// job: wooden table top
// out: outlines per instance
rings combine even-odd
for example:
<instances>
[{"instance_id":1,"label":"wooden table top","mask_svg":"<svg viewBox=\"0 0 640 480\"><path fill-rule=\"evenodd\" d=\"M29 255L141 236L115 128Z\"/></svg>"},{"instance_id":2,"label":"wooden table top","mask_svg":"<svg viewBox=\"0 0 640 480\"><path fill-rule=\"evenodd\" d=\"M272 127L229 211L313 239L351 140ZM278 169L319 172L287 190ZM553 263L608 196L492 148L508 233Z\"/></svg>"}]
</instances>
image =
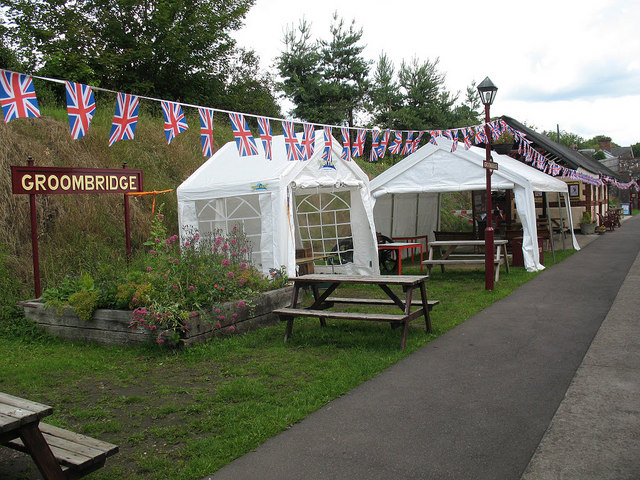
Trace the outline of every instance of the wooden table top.
<instances>
[{"instance_id":1,"label":"wooden table top","mask_svg":"<svg viewBox=\"0 0 640 480\"><path fill-rule=\"evenodd\" d=\"M418 243L412 242L414 243L404 242L392 242L394 243L390 243L378 244L378 248L388 248L409 247L419 247L424 245L422 243Z\"/></svg>"},{"instance_id":2,"label":"wooden table top","mask_svg":"<svg viewBox=\"0 0 640 480\"><path fill-rule=\"evenodd\" d=\"M329 283L372 284L401 285L414 285L423 282L429 277L425 275L353 275L331 274L311 274L298 277L293 277L289 280L299 283Z\"/></svg>"},{"instance_id":3,"label":"wooden table top","mask_svg":"<svg viewBox=\"0 0 640 480\"><path fill-rule=\"evenodd\" d=\"M36 421L52 413L53 409L49 406L10 395L0 392L0 433L6 433L17 429L22 425Z\"/></svg>"},{"instance_id":4,"label":"wooden table top","mask_svg":"<svg viewBox=\"0 0 640 480\"><path fill-rule=\"evenodd\" d=\"M439 240L437 241L428 242L430 247L435 246L453 245L462 246L485 246L485 240ZM506 245L508 242L508 240L502 239L494 239L494 245Z\"/></svg>"}]
</instances>

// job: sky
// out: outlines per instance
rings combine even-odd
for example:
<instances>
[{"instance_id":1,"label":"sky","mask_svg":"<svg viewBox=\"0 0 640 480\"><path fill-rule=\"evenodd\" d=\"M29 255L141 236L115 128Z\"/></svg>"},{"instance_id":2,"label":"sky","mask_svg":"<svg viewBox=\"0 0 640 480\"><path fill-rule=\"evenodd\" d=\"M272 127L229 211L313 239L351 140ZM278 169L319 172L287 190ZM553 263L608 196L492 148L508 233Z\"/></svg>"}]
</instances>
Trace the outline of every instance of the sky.
<instances>
[{"instance_id":1,"label":"sky","mask_svg":"<svg viewBox=\"0 0 640 480\"><path fill-rule=\"evenodd\" d=\"M499 89L490 116L507 115L540 131L557 129L578 134L586 139L603 134L611 137L615 144L626 146L640 142L640 32L640 0L540 0L525 2L518 0L487 0L483 2L463 0L447 4L430 0L403 0L389 4L368 0L256 0L246 19L244 28L234 34L239 46L252 49L260 56L262 66L272 72L275 58L284 50L283 36L286 30L297 26L302 18L310 22L313 39L330 39L329 29L334 11L348 24L354 19L356 27L363 30L364 58L376 61L384 51L398 68L402 60L439 61L439 71L446 75L445 88L453 93L460 92L461 100L472 81L480 83L487 75ZM290 105L282 103L286 113Z\"/></svg>"}]
</instances>

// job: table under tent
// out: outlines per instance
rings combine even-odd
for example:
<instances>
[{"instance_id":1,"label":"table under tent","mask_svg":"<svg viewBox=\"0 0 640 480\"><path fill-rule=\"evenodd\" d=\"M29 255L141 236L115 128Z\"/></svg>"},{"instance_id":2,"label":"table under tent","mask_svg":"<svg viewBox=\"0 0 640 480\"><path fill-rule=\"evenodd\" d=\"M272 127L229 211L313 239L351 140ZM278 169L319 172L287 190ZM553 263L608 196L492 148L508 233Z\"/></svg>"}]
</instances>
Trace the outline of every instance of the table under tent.
<instances>
[{"instance_id":1,"label":"table under tent","mask_svg":"<svg viewBox=\"0 0 640 480\"><path fill-rule=\"evenodd\" d=\"M317 273L378 274L377 245L368 177L354 161L347 162L340 159L340 144L333 138L329 162L321 159L325 145L323 131L316 131L315 152L308 161L288 161L283 136L274 136L272 144L272 161L266 158L260 140L256 139L259 155L240 157L235 141L229 142L222 147L177 188L179 226L183 242L193 230L203 235L229 231L236 225L242 228L251 244L251 262L263 273L285 266L289 276L296 275L296 250L305 252L305 256L320 257L335 254L314 267ZM337 245L349 241L350 250L336 253Z\"/></svg>"},{"instance_id":2,"label":"table under tent","mask_svg":"<svg viewBox=\"0 0 640 480\"><path fill-rule=\"evenodd\" d=\"M424 235L429 235L429 240L435 240L433 232L439 230L440 218L441 194L447 192L486 190L486 174L483 165L486 154L484 149L473 147L466 151L462 144L452 153L452 141L437 137L437 145L428 143L371 181L371 189L374 200L374 216L377 230L391 238ZM564 207L558 202L562 228L570 230L573 247L579 249L572 227L571 211L566 183L505 155L492 152L493 159L500 166L492 175L492 191L514 190L516 210L522 226L522 250L525 269L531 272L544 269L539 260L538 240L534 192L556 192L564 198Z\"/></svg>"}]
</instances>

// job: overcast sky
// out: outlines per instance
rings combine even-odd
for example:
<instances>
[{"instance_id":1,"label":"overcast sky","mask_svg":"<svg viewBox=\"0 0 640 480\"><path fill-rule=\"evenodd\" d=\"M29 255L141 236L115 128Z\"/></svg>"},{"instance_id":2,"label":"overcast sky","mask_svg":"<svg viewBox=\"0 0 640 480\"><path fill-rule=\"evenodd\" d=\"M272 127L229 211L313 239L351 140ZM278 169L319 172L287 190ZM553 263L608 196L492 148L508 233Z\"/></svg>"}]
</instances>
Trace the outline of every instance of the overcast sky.
<instances>
[{"instance_id":1,"label":"overcast sky","mask_svg":"<svg viewBox=\"0 0 640 480\"><path fill-rule=\"evenodd\" d=\"M451 3L420 0L408 0L385 3L368 0L258 0L246 19L245 27L235 35L239 45L253 49L258 53L265 68L270 67L284 48L282 41L286 27L296 26L303 17L311 23L314 38L330 39L329 27L334 10L349 24L353 18L363 31L364 57L375 61L383 50L399 66L401 61L416 57L422 61L439 59L440 71L446 75L446 89L463 94L474 79L479 84L487 75L499 89L490 115L508 115L541 131L560 129L579 134L586 139L601 134L609 135L615 143L624 146L640 142L640 0L538 0L525 3L517 0L458 1Z\"/></svg>"}]
</instances>

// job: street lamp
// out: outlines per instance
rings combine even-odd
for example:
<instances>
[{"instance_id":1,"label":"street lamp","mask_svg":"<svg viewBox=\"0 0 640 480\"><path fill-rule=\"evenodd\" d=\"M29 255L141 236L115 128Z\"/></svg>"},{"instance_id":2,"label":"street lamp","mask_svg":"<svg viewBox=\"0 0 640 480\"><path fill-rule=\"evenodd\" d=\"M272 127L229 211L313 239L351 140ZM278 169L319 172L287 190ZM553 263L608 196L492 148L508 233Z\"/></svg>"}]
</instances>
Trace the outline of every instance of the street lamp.
<instances>
[{"instance_id":1,"label":"street lamp","mask_svg":"<svg viewBox=\"0 0 640 480\"><path fill-rule=\"evenodd\" d=\"M495 266L494 261L494 231L492 223L491 178L493 169L498 167L492 162L491 151L491 135L489 127L490 117L490 106L494 100L498 89L491 81L487 76L477 87L480 98L485 107L485 131L487 139L486 144L486 160L484 164L486 172L486 216L485 241L485 290L494 290L494 270Z\"/></svg>"}]
</instances>

